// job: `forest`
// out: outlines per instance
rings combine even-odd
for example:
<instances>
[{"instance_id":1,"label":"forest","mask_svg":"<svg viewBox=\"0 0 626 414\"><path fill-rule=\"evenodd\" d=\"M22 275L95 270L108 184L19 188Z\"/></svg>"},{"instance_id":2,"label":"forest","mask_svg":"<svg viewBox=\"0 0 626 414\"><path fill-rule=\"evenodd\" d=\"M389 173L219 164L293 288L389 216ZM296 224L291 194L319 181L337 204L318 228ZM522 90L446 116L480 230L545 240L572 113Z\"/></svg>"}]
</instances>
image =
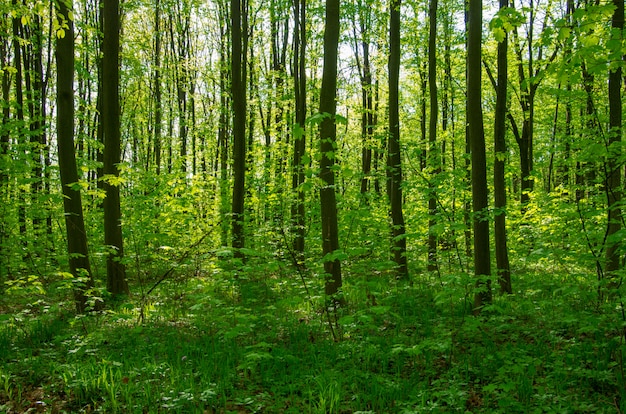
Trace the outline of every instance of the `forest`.
<instances>
[{"instance_id":1,"label":"forest","mask_svg":"<svg viewBox=\"0 0 626 414\"><path fill-rule=\"evenodd\" d=\"M626 345L624 189L626 166L622 127L625 59L624 0L1 0L0 7L0 413L626 413Z\"/></svg>"}]
</instances>

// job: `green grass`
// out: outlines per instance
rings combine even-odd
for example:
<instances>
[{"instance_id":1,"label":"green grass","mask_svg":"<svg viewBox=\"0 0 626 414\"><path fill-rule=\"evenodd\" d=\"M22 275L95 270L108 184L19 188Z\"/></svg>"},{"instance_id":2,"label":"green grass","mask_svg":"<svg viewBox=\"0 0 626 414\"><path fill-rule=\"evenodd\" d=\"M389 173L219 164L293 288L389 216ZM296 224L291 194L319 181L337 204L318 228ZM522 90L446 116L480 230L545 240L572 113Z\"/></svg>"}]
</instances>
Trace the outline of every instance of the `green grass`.
<instances>
[{"instance_id":1,"label":"green grass","mask_svg":"<svg viewBox=\"0 0 626 414\"><path fill-rule=\"evenodd\" d=\"M37 298L13 292L0 303L0 412L13 412L202 413L321 413L386 412L409 413L430 412L543 413L625 412L623 321L618 300L598 305L593 283L569 275L565 281L539 270L516 275L516 294L500 297L479 317L471 316L472 278L462 274L419 280L412 286L399 284L382 273L375 276L347 275L345 290L348 306L331 319L322 311L322 296L307 297L299 277L277 264L260 262L248 264L236 280L229 270L199 277L165 281L146 302L135 296L109 310L81 317L71 315L71 302L59 302L59 296L41 294ZM321 292L319 281L308 275L310 292ZM336 337L331 334L329 319Z\"/></svg>"}]
</instances>

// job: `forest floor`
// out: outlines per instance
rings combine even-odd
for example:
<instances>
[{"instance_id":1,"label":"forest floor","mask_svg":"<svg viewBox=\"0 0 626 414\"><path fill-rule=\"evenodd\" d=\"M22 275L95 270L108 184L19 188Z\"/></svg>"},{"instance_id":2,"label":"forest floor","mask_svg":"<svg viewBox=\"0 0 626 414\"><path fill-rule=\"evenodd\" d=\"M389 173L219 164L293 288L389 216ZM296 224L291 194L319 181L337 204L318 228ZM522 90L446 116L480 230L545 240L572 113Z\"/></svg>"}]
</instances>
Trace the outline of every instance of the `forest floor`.
<instances>
[{"instance_id":1,"label":"forest floor","mask_svg":"<svg viewBox=\"0 0 626 414\"><path fill-rule=\"evenodd\" d=\"M186 278L179 269L175 278L165 280L147 297L140 295L150 284L131 286L135 294L102 311L82 316L74 316L67 283L61 278L40 283L34 278L13 282L0 298L0 412L105 413L416 413L421 412L546 413L625 412L626 398L623 357L625 320L619 298L599 303L593 275L575 274L559 275L545 268L514 269L515 294L497 297L479 316L472 316L473 279L467 274L415 276L413 285L397 282L388 272L371 267L369 274L345 274L344 293L347 305L336 313L324 311L323 297L308 292L322 292L320 277L301 275L278 261L258 259L244 267L198 272Z\"/></svg>"}]
</instances>

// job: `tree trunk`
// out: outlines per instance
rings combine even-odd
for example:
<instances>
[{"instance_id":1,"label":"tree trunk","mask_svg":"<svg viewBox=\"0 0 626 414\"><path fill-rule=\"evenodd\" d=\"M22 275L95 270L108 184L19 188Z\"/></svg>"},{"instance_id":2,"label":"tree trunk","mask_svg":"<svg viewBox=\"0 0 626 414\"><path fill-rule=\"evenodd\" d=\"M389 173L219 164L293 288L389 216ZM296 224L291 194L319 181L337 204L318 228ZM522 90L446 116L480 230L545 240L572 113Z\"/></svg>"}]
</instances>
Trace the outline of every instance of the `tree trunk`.
<instances>
[{"instance_id":1,"label":"tree trunk","mask_svg":"<svg viewBox=\"0 0 626 414\"><path fill-rule=\"evenodd\" d=\"M294 58L293 71L294 75L295 117L295 124L298 132L294 131L293 136L293 165L292 188L295 197L292 206L291 216L294 230L293 249L295 253L294 261L296 266L302 266L304 262L305 242L305 190L301 187L305 180L305 170L304 157L306 149L306 133L305 129L306 113L306 0L294 0Z\"/></svg>"},{"instance_id":2,"label":"tree trunk","mask_svg":"<svg viewBox=\"0 0 626 414\"><path fill-rule=\"evenodd\" d=\"M399 83L400 61L400 0L392 0L390 7L390 18L389 67L389 131L387 164L388 194L390 205L390 213L392 224L392 256L395 263L398 279L409 279L406 252L406 243L405 226L403 214L402 179L403 181L402 171L400 137L399 112Z\"/></svg>"},{"instance_id":3,"label":"tree trunk","mask_svg":"<svg viewBox=\"0 0 626 414\"><path fill-rule=\"evenodd\" d=\"M46 238L42 226L42 221L46 213L47 208L37 206L37 200L43 188L44 170L43 154L46 145L45 128L45 105L46 99L43 66L43 35L41 17L35 14L29 27L23 29L29 45L24 47L24 63L26 71L26 86L29 116L30 148L30 158L32 163L31 184L31 206L36 206L31 211L34 235L45 246Z\"/></svg>"},{"instance_id":4,"label":"tree trunk","mask_svg":"<svg viewBox=\"0 0 626 414\"><path fill-rule=\"evenodd\" d=\"M9 125L10 115L10 106L5 104L2 107L2 111L0 127L0 162L4 165L8 165L10 144L10 129ZM10 230L3 225L0 228L0 253L3 258L0 262L2 266L0 270L0 283L4 282L3 274L5 267L8 267L9 257L8 250L5 245ZM10 199L8 187L9 181L9 175L7 169L3 168L0 171L0 196L3 203L5 203ZM3 69L1 86L2 90L2 98L3 102L9 102L10 96L10 80L9 71ZM0 64L3 68L8 66L9 45L3 40L0 43ZM3 13L2 17L5 17Z\"/></svg>"},{"instance_id":5,"label":"tree trunk","mask_svg":"<svg viewBox=\"0 0 626 414\"><path fill-rule=\"evenodd\" d=\"M15 108L15 116L18 121L17 132L17 142L22 143L26 135L24 126L26 125L24 113L23 74L23 64L22 50L19 39L21 38L20 27L21 25L20 18L16 16L12 20L14 59L15 72L14 76L15 80L15 97L16 103ZM19 189L18 202L18 216L19 230L24 248L26 249L25 241L27 240L26 212L25 209L24 190ZM12 0L13 7L17 7L17 0Z\"/></svg>"},{"instance_id":6,"label":"tree trunk","mask_svg":"<svg viewBox=\"0 0 626 414\"><path fill-rule=\"evenodd\" d=\"M473 214L474 246L474 266L477 279L477 291L474 302L474 310L477 314L483 306L491 302L491 284L488 278L491 274L490 261L488 197L488 190L486 174L486 153L483 121L481 83L482 74L481 70L482 14L482 0L469 0L469 14L467 34L467 96L468 106L467 120L470 145L471 145Z\"/></svg>"},{"instance_id":7,"label":"tree trunk","mask_svg":"<svg viewBox=\"0 0 626 414\"><path fill-rule=\"evenodd\" d=\"M372 14L372 10L360 1L359 1L357 10L354 15L354 24L353 28L354 40L354 49L358 71L360 75L362 107L361 124L362 156L361 154L361 171L362 175L360 191L363 202L367 203L367 199L364 195L369 191L370 183L370 176L372 168L372 151L374 136L374 117L373 98L374 90L372 82L372 71L370 59L370 37ZM358 18L360 33L360 39L357 35L356 26L358 13ZM362 52L362 64L359 55L359 41L360 41Z\"/></svg>"},{"instance_id":8,"label":"tree trunk","mask_svg":"<svg viewBox=\"0 0 626 414\"><path fill-rule=\"evenodd\" d=\"M61 36L57 40L56 60L57 64L57 136L59 167L62 188L70 271L75 279L74 299L77 312L81 313L86 310L87 302L85 291L93 286L93 282L89 260L86 234L84 223L80 190L78 184L78 175L74 149L74 38L73 21L67 18L71 10L71 3L61 0L57 4L57 18L68 25Z\"/></svg>"},{"instance_id":9,"label":"tree trunk","mask_svg":"<svg viewBox=\"0 0 626 414\"><path fill-rule=\"evenodd\" d=\"M232 99L234 117L233 122L233 169L232 222L232 246L236 251L236 255L241 255L240 249L244 248L244 212L245 190L245 163L246 137L245 133L246 125L246 92L245 73L246 57L244 53L244 37L246 33L243 27L242 14L246 12L240 0L231 0L231 14L232 24L231 28L232 38L231 77Z\"/></svg>"},{"instance_id":10,"label":"tree trunk","mask_svg":"<svg viewBox=\"0 0 626 414\"><path fill-rule=\"evenodd\" d=\"M432 272L438 270L437 249L438 236L435 232L435 227L437 223L437 205L436 182L441 170L441 155L437 143L438 104L437 97L437 61L436 46L437 24L437 0L430 0L429 13L429 22L430 26L429 31L428 56L428 74L430 107L429 130L429 139L428 156L431 178L429 182L429 196L428 203L429 219L428 250L427 265L428 271Z\"/></svg>"},{"instance_id":11,"label":"tree trunk","mask_svg":"<svg viewBox=\"0 0 626 414\"><path fill-rule=\"evenodd\" d=\"M229 148L230 148L228 135L229 127L229 112L230 102L228 96L229 72L227 46L230 40L228 37L228 30L224 28L228 23L229 19L228 8L220 5L220 19L222 23L220 26L220 52L219 58L220 78L219 82L220 90L220 111L218 124L217 151L217 163L219 170L220 212L221 224L220 234L221 246L228 246L228 228L229 230L228 213L232 206L228 194L228 174Z\"/></svg>"},{"instance_id":12,"label":"tree trunk","mask_svg":"<svg viewBox=\"0 0 626 414\"><path fill-rule=\"evenodd\" d=\"M506 139L507 84L508 80L508 34L498 45L497 58L498 65L497 69L496 104L494 119L494 148L495 152L494 167L494 191L495 247L498 278L501 292L512 294L509 258L508 253L506 227L506 204L505 165L507 154ZM508 7L508 0L500 0L500 9L502 10Z\"/></svg>"},{"instance_id":13,"label":"tree trunk","mask_svg":"<svg viewBox=\"0 0 626 414\"><path fill-rule=\"evenodd\" d=\"M8 125L10 118L10 105L2 105L2 122L0 126L0 156L4 158L8 155L10 139L10 129ZM2 89L2 98L4 102L9 102L10 96L10 78L9 71L3 69L2 76L2 81L1 85ZM8 64L8 49L6 44L3 40L0 44L0 65L5 68ZM8 179L7 171L4 169L0 169L0 185L5 186Z\"/></svg>"},{"instance_id":14,"label":"tree trunk","mask_svg":"<svg viewBox=\"0 0 626 414\"><path fill-rule=\"evenodd\" d=\"M102 114L103 129L105 142L104 149L104 160L103 171L105 176L104 187L106 194L103 205L104 211L104 231L105 243L109 250L107 258L107 290L114 294L129 293L124 262L123 236L122 234L119 185L115 180L119 175L119 166L121 159L120 105L119 96L119 47L120 41L119 0L103 0L103 14L104 26L103 35Z\"/></svg>"},{"instance_id":15,"label":"tree trunk","mask_svg":"<svg viewBox=\"0 0 626 414\"><path fill-rule=\"evenodd\" d=\"M335 120L336 112L337 80L338 47L340 27L340 14L339 0L326 0L324 42L324 61L322 83L320 94L320 112L324 117L320 126L320 150L321 154L320 167L320 177L323 183L320 192L322 231L322 240L324 259L324 267L326 279L325 286L325 292L327 296L333 296L337 294L342 285L341 262L337 257L328 257L339 251L338 230L338 222L335 187L335 178L334 167L337 148L336 141L336 125Z\"/></svg>"},{"instance_id":16,"label":"tree trunk","mask_svg":"<svg viewBox=\"0 0 626 414\"><path fill-rule=\"evenodd\" d=\"M161 30L160 26L161 20L161 0L156 0L155 5L155 17L154 28L155 35L154 52L154 72L153 76L154 88L155 121L154 130L154 155L155 171L158 176L161 171L161 153L162 110L161 76Z\"/></svg>"},{"instance_id":17,"label":"tree trunk","mask_svg":"<svg viewBox=\"0 0 626 414\"><path fill-rule=\"evenodd\" d=\"M619 50L612 53L614 59L619 60L609 72L608 96L609 100L609 128L608 161L606 187L608 206L608 216L606 262L606 274L610 277L616 277L615 272L621 268L620 241L617 235L621 228L622 216L620 206L622 197L621 190L621 176L623 172L621 143L622 127L622 103L621 96L622 74L622 63L623 57ZM612 34L619 44L624 26L624 0L612 0L615 7L612 18Z\"/></svg>"}]
</instances>

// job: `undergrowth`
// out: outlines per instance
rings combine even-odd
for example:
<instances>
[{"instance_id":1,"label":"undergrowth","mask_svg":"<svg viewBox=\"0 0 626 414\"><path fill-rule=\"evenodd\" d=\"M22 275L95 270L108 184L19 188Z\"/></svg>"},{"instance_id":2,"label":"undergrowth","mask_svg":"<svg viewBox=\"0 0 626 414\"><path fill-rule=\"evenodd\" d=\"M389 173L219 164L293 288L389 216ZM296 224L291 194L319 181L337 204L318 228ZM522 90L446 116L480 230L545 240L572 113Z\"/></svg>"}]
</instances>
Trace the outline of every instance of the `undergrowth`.
<instances>
[{"instance_id":1,"label":"undergrowth","mask_svg":"<svg viewBox=\"0 0 626 414\"><path fill-rule=\"evenodd\" d=\"M215 413L386 413L448 412L533 413L625 412L624 355L623 326L619 300L598 303L594 285L572 274L561 280L538 269L515 273L517 293L498 297L479 317L471 316L472 277L462 274L417 278L413 285L398 283L383 270L347 276L344 291L347 305L335 313L326 313L320 293L322 281L310 273L301 276L270 258L255 258L242 267L230 262L212 266L213 271L164 280L148 297L134 296L119 302L114 308L81 316L71 314L72 303L58 300L64 289L6 291L0 306L0 412Z\"/></svg>"}]
</instances>

